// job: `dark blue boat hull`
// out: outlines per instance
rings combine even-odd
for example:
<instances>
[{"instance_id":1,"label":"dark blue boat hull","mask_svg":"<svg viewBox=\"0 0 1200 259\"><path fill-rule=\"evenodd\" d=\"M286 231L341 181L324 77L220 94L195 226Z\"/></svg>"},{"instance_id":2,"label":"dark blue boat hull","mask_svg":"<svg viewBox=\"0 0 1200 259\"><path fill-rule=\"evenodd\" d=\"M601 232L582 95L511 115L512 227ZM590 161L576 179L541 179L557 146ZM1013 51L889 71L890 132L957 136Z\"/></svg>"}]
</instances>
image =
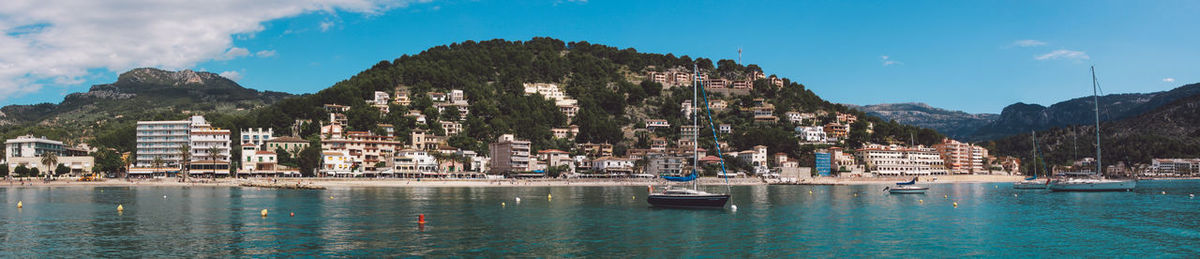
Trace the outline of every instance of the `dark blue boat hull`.
<instances>
[{"instance_id":1,"label":"dark blue boat hull","mask_svg":"<svg viewBox=\"0 0 1200 259\"><path fill-rule=\"evenodd\" d=\"M722 195L650 195L647 200L649 204L656 207L671 208L688 208L711 209L718 209L723 208L731 196L724 194Z\"/></svg>"}]
</instances>

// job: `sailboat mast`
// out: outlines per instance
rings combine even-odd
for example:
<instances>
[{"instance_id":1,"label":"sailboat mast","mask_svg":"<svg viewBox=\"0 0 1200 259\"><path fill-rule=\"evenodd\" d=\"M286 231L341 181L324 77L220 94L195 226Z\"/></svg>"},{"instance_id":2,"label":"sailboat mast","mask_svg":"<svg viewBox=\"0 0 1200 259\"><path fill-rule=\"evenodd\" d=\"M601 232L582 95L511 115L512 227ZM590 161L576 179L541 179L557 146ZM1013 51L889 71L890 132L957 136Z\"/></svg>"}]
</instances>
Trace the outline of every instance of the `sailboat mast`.
<instances>
[{"instance_id":1,"label":"sailboat mast","mask_svg":"<svg viewBox=\"0 0 1200 259\"><path fill-rule=\"evenodd\" d=\"M1032 141L1033 145L1032 146L1032 156L1030 161L1032 162L1031 167L1033 170L1035 178L1037 175L1037 156L1036 131L1031 131Z\"/></svg>"},{"instance_id":2,"label":"sailboat mast","mask_svg":"<svg viewBox=\"0 0 1200 259\"><path fill-rule=\"evenodd\" d=\"M700 174L699 170L700 166L699 162L698 141L699 130L698 125L698 114L699 108L698 90L700 78L700 72L698 69L698 65L693 64L694 77L693 84L693 92L692 107L689 107L693 125L693 156L694 161L693 168L695 174ZM693 190L698 187L697 181L693 181Z\"/></svg>"},{"instance_id":3,"label":"sailboat mast","mask_svg":"<svg viewBox=\"0 0 1200 259\"><path fill-rule=\"evenodd\" d=\"M1098 101L1098 82L1095 73L1094 65L1093 67L1092 65L1091 70L1093 82L1093 92L1095 113L1096 151L1096 173L1102 177L1103 177L1103 171L1101 155L1100 128L1099 114Z\"/></svg>"}]
</instances>

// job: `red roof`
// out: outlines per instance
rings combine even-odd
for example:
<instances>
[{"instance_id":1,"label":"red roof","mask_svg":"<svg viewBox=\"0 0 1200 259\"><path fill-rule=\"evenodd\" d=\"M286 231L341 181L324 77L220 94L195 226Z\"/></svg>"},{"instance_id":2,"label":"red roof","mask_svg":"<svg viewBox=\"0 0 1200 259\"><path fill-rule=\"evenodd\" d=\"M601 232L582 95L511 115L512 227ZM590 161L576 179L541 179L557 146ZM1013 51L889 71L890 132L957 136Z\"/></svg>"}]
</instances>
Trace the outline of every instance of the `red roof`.
<instances>
[{"instance_id":1,"label":"red roof","mask_svg":"<svg viewBox=\"0 0 1200 259\"><path fill-rule=\"evenodd\" d=\"M275 152L271 151L258 151L255 153L260 155L265 154L270 154L272 155L277 154Z\"/></svg>"},{"instance_id":2,"label":"red roof","mask_svg":"<svg viewBox=\"0 0 1200 259\"><path fill-rule=\"evenodd\" d=\"M567 152L555 149L551 149L547 150L543 150L537 152L540 154L557 153L567 153Z\"/></svg>"}]
</instances>

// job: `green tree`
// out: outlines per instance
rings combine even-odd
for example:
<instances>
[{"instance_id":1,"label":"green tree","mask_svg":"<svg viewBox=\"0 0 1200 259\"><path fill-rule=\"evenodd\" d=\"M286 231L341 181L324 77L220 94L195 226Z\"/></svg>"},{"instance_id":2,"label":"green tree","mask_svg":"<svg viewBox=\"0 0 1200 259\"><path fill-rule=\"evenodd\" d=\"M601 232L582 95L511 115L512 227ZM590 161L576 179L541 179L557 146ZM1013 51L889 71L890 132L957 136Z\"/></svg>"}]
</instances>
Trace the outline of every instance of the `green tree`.
<instances>
[{"instance_id":1,"label":"green tree","mask_svg":"<svg viewBox=\"0 0 1200 259\"><path fill-rule=\"evenodd\" d=\"M41 158L41 163L47 167L45 168L54 168L58 163L57 153L51 152L44 152Z\"/></svg>"},{"instance_id":2,"label":"green tree","mask_svg":"<svg viewBox=\"0 0 1200 259\"><path fill-rule=\"evenodd\" d=\"M18 165L13 171L13 175L14 173L16 177L28 177L30 173L29 167L28 169L25 165Z\"/></svg>"},{"instance_id":3,"label":"green tree","mask_svg":"<svg viewBox=\"0 0 1200 259\"><path fill-rule=\"evenodd\" d=\"M297 160L302 176L309 177L315 176L314 169L320 168L322 159L322 152L319 144L314 144L307 147L300 152Z\"/></svg>"},{"instance_id":4,"label":"green tree","mask_svg":"<svg viewBox=\"0 0 1200 259\"><path fill-rule=\"evenodd\" d=\"M111 173L119 171L124 163L119 154L109 149L102 149L92 155L95 157L95 165L92 171Z\"/></svg>"},{"instance_id":5,"label":"green tree","mask_svg":"<svg viewBox=\"0 0 1200 259\"><path fill-rule=\"evenodd\" d=\"M39 177L42 175L39 169L39 168L34 167L29 169L28 174L29 177Z\"/></svg>"},{"instance_id":6,"label":"green tree","mask_svg":"<svg viewBox=\"0 0 1200 259\"><path fill-rule=\"evenodd\" d=\"M183 181L187 181L190 176L191 152L191 148L190 144L184 143L178 147L178 151L181 155L180 166L180 177L182 177Z\"/></svg>"},{"instance_id":7,"label":"green tree","mask_svg":"<svg viewBox=\"0 0 1200 259\"><path fill-rule=\"evenodd\" d=\"M5 177L9 176L10 172L9 168L7 164L0 164L0 176L4 176Z\"/></svg>"},{"instance_id":8,"label":"green tree","mask_svg":"<svg viewBox=\"0 0 1200 259\"><path fill-rule=\"evenodd\" d=\"M70 173L71 169L66 166L62 164L58 164L57 168L55 168L54 172L56 176L60 176L65 174Z\"/></svg>"},{"instance_id":9,"label":"green tree","mask_svg":"<svg viewBox=\"0 0 1200 259\"><path fill-rule=\"evenodd\" d=\"M458 106L450 106L445 108L445 112L441 115L445 120L450 121L457 121L461 120L461 111L456 107Z\"/></svg>"}]
</instances>

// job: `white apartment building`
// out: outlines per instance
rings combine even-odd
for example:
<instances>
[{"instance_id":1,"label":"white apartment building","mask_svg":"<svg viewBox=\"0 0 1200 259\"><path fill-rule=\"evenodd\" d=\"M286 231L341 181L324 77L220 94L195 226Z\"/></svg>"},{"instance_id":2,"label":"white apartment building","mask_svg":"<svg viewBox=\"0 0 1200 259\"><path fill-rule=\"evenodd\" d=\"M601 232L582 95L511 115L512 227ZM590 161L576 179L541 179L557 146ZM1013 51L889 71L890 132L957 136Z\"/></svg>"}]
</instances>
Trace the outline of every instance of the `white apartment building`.
<instances>
[{"instance_id":1,"label":"white apartment building","mask_svg":"<svg viewBox=\"0 0 1200 259\"><path fill-rule=\"evenodd\" d=\"M805 127L796 127L795 130L797 134L804 142L811 143L822 143L827 142L827 133L825 132L823 127L815 126Z\"/></svg>"},{"instance_id":2,"label":"white apartment building","mask_svg":"<svg viewBox=\"0 0 1200 259\"><path fill-rule=\"evenodd\" d=\"M190 154L189 169L194 174L207 174L228 175L231 148L229 130L213 128L202 116L193 116L187 120L171 121L138 121L136 128L136 153L134 167L128 172L132 175L146 175L180 170L182 155L180 147L186 144L190 146ZM158 168L152 168L155 158L161 159L164 163ZM215 154L209 150L215 146Z\"/></svg>"},{"instance_id":3,"label":"white apartment building","mask_svg":"<svg viewBox=\"0 0 1200 259\"><path fill-rule=\"evenodd\" d=\"M252 144L257 147L261 147L269 140L273 138L273 128L248 128L240 131L241 140L240 145L248 144Z\"/></svg>"},{"instance_id":4,"label":"white apartment building","mask_svg":"<svg viewBox=\"0 0 1200 259\"><path fill-rule=\"evenodd\" d=\"M565 100L570 98L558 85L549 83L524 83L524 91L525 95L541 94L545 98L551 100L560 101Z\"/></svg>"},{"instance_id":5,"label":"white apartment building","mask_svg":"<svg viewBox=\"0 0 1200 259\"><path fill-rule=\"evenodd\" d=\"M342 177L351 175L354 163L354 158L350 156L349 152L346 150L332 150L328 151L323 151L322 162L322 166L320 170L321 174L327 176ZM357 170L361 173L361 168Z\"/></svg>"},{"instance_id":6,"label":"white apartment building","mask_svg":"<svg viewBox=\"0 0 1200 259\"><path fill-rule=\"evenodd\" d=\"M182 157L179 146L190 144L190 132L191 120L180 120L178 121L139 121L136 125L136 146L134 167L145 168L151 167L154 160L159 157L163 162L162 166L169 168L173 171L179 170L180 161ZM151 171L140 172L131 169L130 174L143 173L150 173Z\"/></svg>"},{"instance_id":7,"label":"white apartment building","mask_svg":"<svg viewBox=\"0 0 1200 259\"><path fill-rule=\"evenodd\" d=\"M189 164L189 172L192 174L205 174L228 175L230 166L231 150L230 130L215 128L208 124L202 116L193 116L191 119L191 125L189 131L189 138L191 150L191 161Z\"/></svg>"},{"instance_id":8,"label":"white apartment building","mask_svg":"<svg viewBox=\"0 0 1200 259\"><path fill-rule=\"evenodd\" d=\"M5 162L8 166L10 172L16 168L22 166L29 168L37 168L40 173L44 174L52 172L57 169L57 165L48 166L41 162L42 156L47 153L54 153L57 157L57 163L66 166L71 169L70 175L79 175L91 171L94 164L94 158L87 155L87 150L83 149L67 147L62 142L48 139L44 137L35 137L31 135L26 135L5 141Z\"/></svg>"},{"instance_id":9,"label":"white apartment building","mask_svg":"<svg viewBox=\"0 0 1200 259\"><path fill-rule=\"evenodd\" d=\"M903 147L894 145L886 146L876 144L872 144L858 150L859 160L864 163L869 171L878 175L891 176L930 175L941 175L948 174L944 166L944 161L938 153L936 149L923 146L909 147Z\"/></svg>"}]
</instances>

